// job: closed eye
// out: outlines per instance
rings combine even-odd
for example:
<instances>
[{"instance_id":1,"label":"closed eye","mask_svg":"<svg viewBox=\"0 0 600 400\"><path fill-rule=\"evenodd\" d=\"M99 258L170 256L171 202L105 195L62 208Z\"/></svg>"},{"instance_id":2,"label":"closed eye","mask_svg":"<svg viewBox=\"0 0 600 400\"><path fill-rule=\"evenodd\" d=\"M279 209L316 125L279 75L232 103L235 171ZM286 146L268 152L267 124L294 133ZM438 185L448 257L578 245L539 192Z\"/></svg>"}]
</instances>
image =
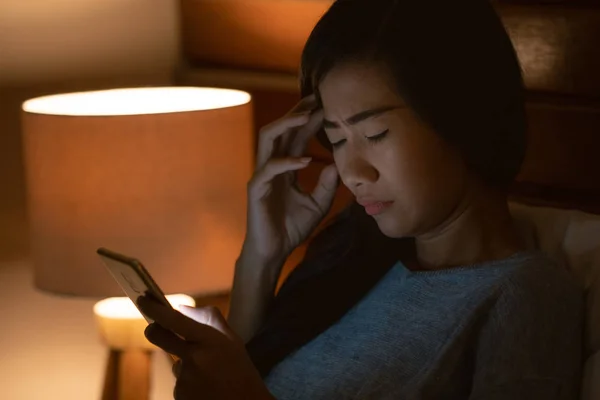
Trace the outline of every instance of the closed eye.
<instances>
[{"instance_id":1,"label":"closed eye","mask_svg":"<svg viewBox=\"0 0 600 400\"><path fill-rule=\"evenodd\" d=\"M367 137L367 138L369 141L376 142L380 141L385 138L389 131L389 129L386 129L386 130L379 134L372 136Z\"/></svg>"},{"instance_id":2,"label":"closed eye","mask_svg":"<svg viewBox=\"0 0 600 400\"><path fill-rule=\"evenodd\" d=\"M389 132L389 129L386 129L386 130L376 135L371 136L367 136L366 139L371 142L376 143L380 141L386 137ZM333 149L337 149L343 145L346 141L346 139L342 139L334 143L333 141L331 144Z\"/></svg>"},{"instance_id":3,"label":"closed eye","mask_svg":"<svg viewBox=\"0 0 600 400\"><path fill-rule=\"evenodd\" d=\"M332 142L331 145L333 149L337 149L342 146L344 142L345 144L346 139L342 139L336 142Z\"/></svg>"}]
</instances>

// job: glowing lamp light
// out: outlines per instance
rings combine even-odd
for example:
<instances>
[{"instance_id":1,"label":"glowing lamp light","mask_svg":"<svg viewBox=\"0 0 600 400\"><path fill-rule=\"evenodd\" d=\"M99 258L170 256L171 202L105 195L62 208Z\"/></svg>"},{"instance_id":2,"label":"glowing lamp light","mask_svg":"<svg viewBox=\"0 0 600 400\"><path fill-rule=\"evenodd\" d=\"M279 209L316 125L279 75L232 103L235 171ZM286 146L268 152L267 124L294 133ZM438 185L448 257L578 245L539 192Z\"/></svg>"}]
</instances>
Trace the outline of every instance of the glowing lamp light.
<instances>
[{"instance_id":1,"label":"glowing lamp light","mask_svg":"<svg viewBox=\"0 0 600 400\"><path fill-rule=\"evenodd\" d=\"M94 311L96 322L99 328L101 338L108 347L115 350L143 349L150 350L156 349L154 345L147 341L144 335L144 329L148 324L131 300L127 297L112 297L97 302L94 306ZM176 310L182 305L194 307L196 303L192 297L182 294L166 295L167 300Z\"/></svg>"},{"instance_id":2,"label":"glowing lamp light","mask_svg":"<svg viewBox=\"0 0 600 400\"><path fill-rule=\"evenodd\" d=\"M39 97L26 101L23 105L24 111L32 113L52 115L75 116L110 116L160 114L176 112L185 112L217 109L242 105L250 102L250 95L242 91L228 89L183 87L160 87L156 88L118 89L99 91L71 93Z\"/></svg>"}]
</instances>

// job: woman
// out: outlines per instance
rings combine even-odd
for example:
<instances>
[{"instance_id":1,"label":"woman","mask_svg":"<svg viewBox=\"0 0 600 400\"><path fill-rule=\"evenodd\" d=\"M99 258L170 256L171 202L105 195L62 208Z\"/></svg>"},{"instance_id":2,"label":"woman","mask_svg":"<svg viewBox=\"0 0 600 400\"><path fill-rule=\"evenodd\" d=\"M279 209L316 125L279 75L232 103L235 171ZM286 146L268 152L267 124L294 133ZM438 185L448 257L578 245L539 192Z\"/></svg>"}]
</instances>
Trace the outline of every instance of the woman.
<instances>
[{"instance_id":1,"label":"woman","mask_svg":"<svg viewBox=\"0 0 600 400\"><path fill-rule=\"evenodd\" d=\"M317 24L303 51L301 74L303 101L288 115L261 130L255 175L249 185L248 232L236 269L228 324L215 309L185 309L187 317L146 300L140 304L156 322L145 332L151 341L182 358L174 398L249 399L576 399L581 361L582 292L564 268L539 252L524 250L507 207L507 189L519 170L525 151L524 89L517 58L506 33L490 4L484 0L338 0ZM356 201L311 242L306 256L274 298L274 288L287 255L308 237L329 210L339 179L356 197ZM333 152L334 164L324 169L314 193L301 193L294 184L294 172L307 166L310 160L301 158L309 138L314 135Z\"/></svg>"}]
</instances>

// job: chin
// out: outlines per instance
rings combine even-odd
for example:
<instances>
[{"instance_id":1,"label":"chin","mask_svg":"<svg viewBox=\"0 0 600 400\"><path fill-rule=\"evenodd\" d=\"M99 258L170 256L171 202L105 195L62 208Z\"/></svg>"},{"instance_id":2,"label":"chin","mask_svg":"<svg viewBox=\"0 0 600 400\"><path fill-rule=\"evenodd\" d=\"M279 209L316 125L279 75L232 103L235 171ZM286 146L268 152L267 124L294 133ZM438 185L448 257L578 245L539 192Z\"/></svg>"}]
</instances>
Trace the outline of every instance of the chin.
<instances>
[{"instance_id":1,"label":"chin","mask_svg":"<svg viewBox=\"0 0 600 400\"><path fill-rule=\"evenodd\" d=\"M397 222L400 220L389 215L381 215L379 216L375 216L374 218L381 232L386 236L392 238L402 238L410 236L410 230L406 227Z\"/></svg>"}]
</instances>

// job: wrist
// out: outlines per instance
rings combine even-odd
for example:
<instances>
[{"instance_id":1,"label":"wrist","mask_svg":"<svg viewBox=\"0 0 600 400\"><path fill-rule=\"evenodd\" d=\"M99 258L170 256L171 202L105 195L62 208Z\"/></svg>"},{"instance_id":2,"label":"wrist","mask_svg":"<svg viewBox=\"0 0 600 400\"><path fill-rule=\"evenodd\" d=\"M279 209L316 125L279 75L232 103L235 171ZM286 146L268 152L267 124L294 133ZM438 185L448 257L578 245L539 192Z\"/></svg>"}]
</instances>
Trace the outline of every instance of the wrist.
<instances>
[{"instance_id":1,"label":"wrist","mask_svg":"<svg viewBox=\"0 0 600 400\"><path fill-rule=\"evenodd\" d=\"M275 286L279 278L281 271L286 260L286 257L269 258L263 257L247 252L243 251L238 258L235 265L235 276L240 278L246 281L250 280L264 284L268 286Z\"/></svg>"}]
</instances>

